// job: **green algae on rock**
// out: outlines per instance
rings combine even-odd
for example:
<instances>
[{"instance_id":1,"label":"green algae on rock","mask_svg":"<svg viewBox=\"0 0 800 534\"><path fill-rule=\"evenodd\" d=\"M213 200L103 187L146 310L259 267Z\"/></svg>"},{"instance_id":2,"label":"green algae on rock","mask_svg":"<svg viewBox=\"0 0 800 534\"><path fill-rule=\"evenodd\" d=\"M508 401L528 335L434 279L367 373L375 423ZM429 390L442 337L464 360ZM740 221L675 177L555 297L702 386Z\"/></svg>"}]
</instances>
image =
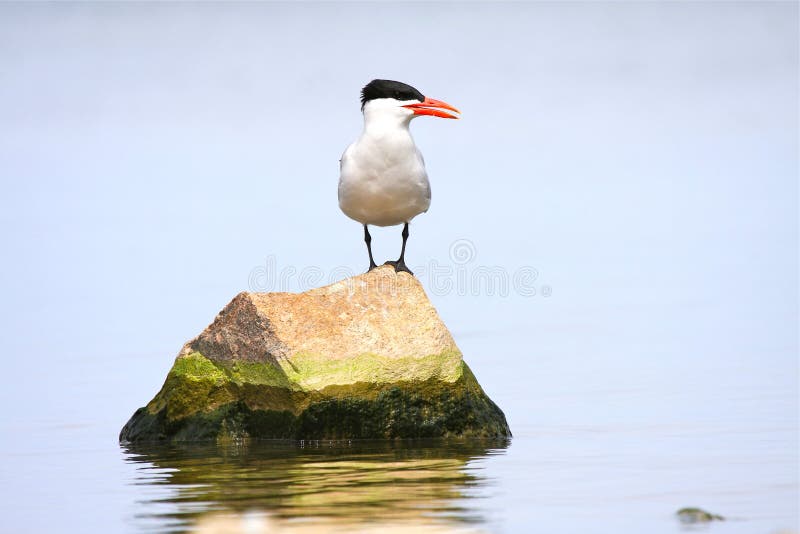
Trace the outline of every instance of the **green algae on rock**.
<instances>
[{"instance_id":1,"label":"green algae on rock","mask_svg":"<svg viewBox=\"0 0 800 534\"><path fill-rule=\"evenodd\" d=\"M119 440L129 442L159 440L183 441L258 438L287 439L344 439L441 437L507 437L511 435L503 412L489 399L462 358L458 348L416 279L386 266L337 283L302 293L240 293L223 309L211 325L182 348L160 391L147 406L137 410L122 430Z\"/></svg>"},{"instance_id":2,"label":"green algae on rock","mask_svg":"<svg viewBox=\"0 0 800 534\"><path fill-rule=\"evenodd\" d=\"M686 507L677 511L676 514L681 523L687 524L704 523L712 521L722 521L726 519L723 516L711 513L696 507Z\"/></svg>"}]
</instances>

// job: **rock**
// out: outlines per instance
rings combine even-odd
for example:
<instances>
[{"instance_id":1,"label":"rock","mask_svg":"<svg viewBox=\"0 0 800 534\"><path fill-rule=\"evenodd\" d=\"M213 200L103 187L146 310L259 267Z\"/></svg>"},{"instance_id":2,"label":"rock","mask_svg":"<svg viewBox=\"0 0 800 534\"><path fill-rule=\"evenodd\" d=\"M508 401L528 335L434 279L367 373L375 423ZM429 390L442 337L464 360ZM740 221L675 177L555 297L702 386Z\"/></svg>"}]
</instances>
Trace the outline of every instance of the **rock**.
<instances>
[{"instance_id":1,"label":"rock","mask_svg":"<svg viewBox=\"0 0 800 534\"><path fill-rule=\"evenodd\" d=\"M303 293L240 293L222 310L211 325L182 348L159 393L146 407L138 409L121 431L120 441L169 440L175 441L243 439L248 438L317 439L398 438L471 436L506 437L511 435L504 414L481 389L450 334L427 297L419 281L406 273L395 273L392 267L380 267L371 272Z\"/></svg>"},{"instance_id":2,"label":"rock","mask_svg":"<svg viewBox=\"0 0 800 534\"><path fill-rule=\"evenodd\" d=\"M681 523L690 524L708 522L716 520L724 520L724 517L714 514L708 512L699 508L691 507L687 507L679 510L676 513Z\"/></svg>"}]
</instances>

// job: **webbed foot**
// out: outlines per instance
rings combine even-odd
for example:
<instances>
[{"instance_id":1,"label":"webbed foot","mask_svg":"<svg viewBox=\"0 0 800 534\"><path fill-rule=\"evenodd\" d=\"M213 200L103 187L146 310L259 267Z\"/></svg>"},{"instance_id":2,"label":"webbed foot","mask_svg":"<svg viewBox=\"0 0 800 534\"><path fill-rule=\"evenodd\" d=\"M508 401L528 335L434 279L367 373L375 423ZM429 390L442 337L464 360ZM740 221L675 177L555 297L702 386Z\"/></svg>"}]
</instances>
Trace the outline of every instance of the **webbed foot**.
<instances>
[{"instance_id":1,"label":"webbed foot","mask_svg":"<svg viewBox=\"0 0 800 534\"><path fill-rule=\"evenodd\" d=\"M408 267L402 259L397 261L388 261L383 264L386 265L390 265L394 267L396 272L406 272L413 276L414 274Z\"/></svg>"}]
</instances>

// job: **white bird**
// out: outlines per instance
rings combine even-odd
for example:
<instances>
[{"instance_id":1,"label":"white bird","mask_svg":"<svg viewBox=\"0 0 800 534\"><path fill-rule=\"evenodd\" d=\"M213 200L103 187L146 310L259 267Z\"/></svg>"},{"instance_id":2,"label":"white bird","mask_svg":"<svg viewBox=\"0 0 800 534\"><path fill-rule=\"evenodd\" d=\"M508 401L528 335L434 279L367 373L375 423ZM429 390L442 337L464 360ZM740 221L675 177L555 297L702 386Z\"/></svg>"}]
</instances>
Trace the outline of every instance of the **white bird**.
<instances>
[{"instance_id":1,"label":"white bird","mask_svg":"<svg viewBox=\"0 0 800 534\"><path fill-rule=\"evenodd\" d=\"M385 263L394 266L396 271L403 271L413 274L406 265L404 257L409 223L414 217L429 210L431 193L423 157L417 148L409 130L411 119L421 115L427 115L446 118L459 118L453 112L460 113L456 108L444 102L426 97L411 85L391 80L373 80L362 89L361 95L364 129L360 137L346 149L340 161L340 178L338 188L339 207L347 216L362 224L370 262L369 271L377 266L373 258L368 225L385 226L403 225L401 254L398 260Z\"/></svg>"}]
</instances>

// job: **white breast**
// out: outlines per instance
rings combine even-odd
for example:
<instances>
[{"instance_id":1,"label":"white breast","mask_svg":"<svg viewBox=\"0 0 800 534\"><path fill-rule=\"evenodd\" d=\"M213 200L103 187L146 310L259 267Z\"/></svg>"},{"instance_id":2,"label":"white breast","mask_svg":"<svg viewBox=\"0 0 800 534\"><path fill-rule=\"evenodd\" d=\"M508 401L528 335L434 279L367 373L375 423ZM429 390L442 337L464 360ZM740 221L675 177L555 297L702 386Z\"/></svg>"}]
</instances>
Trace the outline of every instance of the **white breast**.
<instances>
[{"instance_id":1,"label":"white breast","mask_svg":"<svg viewBox=\"0 0 800 534\"><path fill-rule=\"evenodd\" d=\"M349 217L363 224L382 226L400 225L411 220L417 215L426 211L430 205L431 193L422 155L416 147L408 127L410 119L405 109L381 107L380 102L369 110L370 102L365 108L365 129L361 137L347 148L341 159L338 195L340 208Z\"/></svg>"}]
</instances>

